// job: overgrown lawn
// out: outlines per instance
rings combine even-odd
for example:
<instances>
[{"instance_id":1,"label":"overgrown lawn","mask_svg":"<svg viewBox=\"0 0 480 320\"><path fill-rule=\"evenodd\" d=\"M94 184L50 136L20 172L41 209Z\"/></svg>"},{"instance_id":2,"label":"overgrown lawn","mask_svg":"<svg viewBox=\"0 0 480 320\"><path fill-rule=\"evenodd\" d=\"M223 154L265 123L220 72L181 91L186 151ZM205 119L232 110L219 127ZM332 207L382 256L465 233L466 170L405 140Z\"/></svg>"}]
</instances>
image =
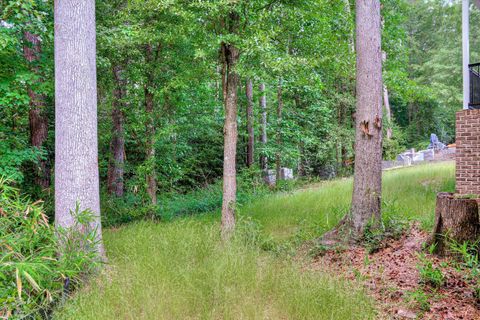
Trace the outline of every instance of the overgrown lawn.
<instances>
[{"instance_id":1,"label":"overgrown lawn","mask_svg":"<svg viewBox=\"0 0 480 320\"><path fill-rule=\"evenodd\" d=\"M373 303L360 288L354 288L351 283L339 279L334 275L305 270L302 263L291 254L302 241L315 238L335 225L347 211L351 197L352 179L342 179L318 184L302 190L261 199L240 208L241 221L237 235L230 244L222 244L219 237L218 213L194 217L188 217L162 223L141 222L105 231L104 239L110 260L109 265L102 274L74 296L56 315L57 319L287 319L372 319L375 315ZM437 191L452 191L454 187L454 168L452 163L439 163L389 171L384 174L384 214L388 219L419 220L424 228L430 228L433 222L435 195Z\"/></svg>"}]
</instances>

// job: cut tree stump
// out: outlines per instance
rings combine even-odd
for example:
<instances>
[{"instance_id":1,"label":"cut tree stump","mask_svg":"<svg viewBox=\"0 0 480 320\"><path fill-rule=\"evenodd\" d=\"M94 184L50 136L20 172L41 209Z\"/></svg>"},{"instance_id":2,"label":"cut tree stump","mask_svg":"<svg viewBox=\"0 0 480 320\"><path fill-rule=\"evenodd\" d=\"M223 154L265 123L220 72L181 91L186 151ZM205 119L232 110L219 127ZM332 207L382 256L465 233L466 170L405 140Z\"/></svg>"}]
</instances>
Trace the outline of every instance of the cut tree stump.
<instances>
[{"instance_id":1,"label":"cut tree stump","mask_svg":"<svg viewBox=\"0 0 480 320\"><path fill-rule=\"evenodd\" d=\"M445 255L449 253L449 249L448 242L453 241L458 243L469 242L474 242L478 240L480 235L480 228L478 198L467 198L450 193L437 193L435 216L435 223L432 236L429 242L431 244L436 244L435 253L441 255Z\"/></svg>"}]
</instances>

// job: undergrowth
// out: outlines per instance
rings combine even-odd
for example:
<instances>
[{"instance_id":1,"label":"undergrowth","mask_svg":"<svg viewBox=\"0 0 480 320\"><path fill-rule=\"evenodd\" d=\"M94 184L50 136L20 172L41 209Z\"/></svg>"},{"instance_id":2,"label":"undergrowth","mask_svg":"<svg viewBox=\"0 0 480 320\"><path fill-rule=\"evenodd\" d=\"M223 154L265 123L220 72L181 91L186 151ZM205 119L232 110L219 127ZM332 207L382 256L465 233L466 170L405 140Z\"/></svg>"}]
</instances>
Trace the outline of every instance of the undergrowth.
<instances>
[{"instance_id":1,"label":"undergrowth","mask_svg":"<svg viewBox=\"0 0 480 320\"><path fill-rule=\"evenodd\" d=\"M94 232L84 235L77 231L81 227L85 227L89 222L92 215L88 212L74 212L76 223L72 230L58 229L57 234L43 211L41 201L33 202L26 197L22 197L17 189L11 186L8 180L0 178L0 318L13 319L38 319L47 317L53 305L59 302L67 289L73 289L81 282L82 276L92 270L97 265L96 254L90 250L79 250L78 243L89 243L94 244L95 238ZM63 255L58 255L61 243Z\"/></svg>"},{"instance_id":2,"label":"undergrowth","mask_svg":"<svg viewBox=\"0 0 480 320\"><path fill-rule=\"evenodd\" d=\"M106 195L102 196L102 221L105 226L115 226L143 219L152 219L164 221L169 221L175 218L214 212L221 209L222 205L222 181L220 180L215 183L203 188L199 188L186 193L172 192L159 192L157 205L153 206L149 203L149 199L145 199L145 195L133 193L126 193L123 198L118 198ZM276 193L292 191L315 180L283 180L274 186L269 186L264 183L261 172L253 169L242 171L237 178L237 206L240 207L251 202Z\"/></svg>"},{"instance_id":3,"label":"undergrowth","mask_svg":"<svg viewBox=\"0 0 480 320\"><path fill-rule=\"evenodd\" d=\"M215 186L216 190L203 190L189 200L180 199L164 212L179 213L165 216L177 219L160 219L155 223L144 221L105 230L104 239L112 268L106 269L102 275L80 292L55 315L60 319L108 319L113 318L160 319L366 319L375 317L371 302L362 289L351 287L351 283L343 281L319 271L311 272L295 254L302 243L317 238L335 226L350 208L352 179L338 179L306 187L302 190L264 195L257 189L259 197L238 206L239 221L233 243L224 244L220 240L218 209L212 214L197 214L219 199L211 194L220 191L220 186ZM430 229L433 220L436 191L451 191L454 185L453 166L449 163L415 167L385 172L383 182L383 231L397 237L409 221L420 221L423 228ZM367 236L373 250L381 241L381 236L372 230ZM198 204L193 198L202 199L211 195L212 199ZM189 211L183 208L196 206L201 209ZM425 300L419 293L415 299L421 302Z\"/></svg>"},{"instance_id":4,"label":"undergrowth","mask_svg":"<svg viewBox=\"0 0 480 320\"><path fill-rule=\"evenodd\" d=\"M189 219L175 219L171 222L154 224L146 222L139 222L105 234L105 240L114 268L105 271L103 275L56 313L55 319L110 319L115 318L138 319L350 319L374 319L374 311L371 301L360 288L354 288L347 282L323 273L305 270L289 255L267 253L259 247L263 240L261 226L250 220L241 221L231 241L221 242L218 222Z\"/></svg>"}]
</instances>

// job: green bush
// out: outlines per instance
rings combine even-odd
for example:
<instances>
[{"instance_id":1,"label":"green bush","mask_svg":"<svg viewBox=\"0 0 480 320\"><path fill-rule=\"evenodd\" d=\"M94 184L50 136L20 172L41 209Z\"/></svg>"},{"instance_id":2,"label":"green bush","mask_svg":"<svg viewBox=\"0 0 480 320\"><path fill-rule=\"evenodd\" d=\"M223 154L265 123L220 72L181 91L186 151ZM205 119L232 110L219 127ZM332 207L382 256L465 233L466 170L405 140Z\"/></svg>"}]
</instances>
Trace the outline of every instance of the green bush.
<instances>
[{"instance_id":1,"label":"green bush","mask_svg":"<svg viewBox=\"0 0 480 320\"><path fill-rule=\"evenodd\" d=\"M150 200L140 193L136 194L128 193L121 198L112 197L104 194L102 204L102 221L105 226L117 225L148 218L157 218L161 220L168 221L174 218L179 217L213 212L222 208L222 180L218 180L214 184L185 193L174 192L166 193L159 192L157 206L148 205ZM281 181L275 186L270 186L266 185L258 168L254 167L250 169L245 169L240 172L237 178L237 205L241 206L261 197L277 192L287 192L313 181L295 180Z\"/></svg>"},{"instance_id":2,"label":"green bush","mask_svg":"<svg viewBox=\"0 0 480 320\"><path fill-rule=\"evenodd\" d=\"M90 212L75 212L76 223L71 230L59 229L56 233L43 211L41 201L33 202L29 199L20 195L17 189L11 186L8 180L0 178L0 316L13 319L22 318L38 318L45 317L51 308L62 296L68 289L73 288L80 283L80 277L97 265L95 252L86 248L94 246L95 232L93 231L84 236L79 230L89 224L91 217ZM60 244L62 248L62 255L57 255ZM80 250L78 243L84 244Z\"/></svg>"}]
</instances>

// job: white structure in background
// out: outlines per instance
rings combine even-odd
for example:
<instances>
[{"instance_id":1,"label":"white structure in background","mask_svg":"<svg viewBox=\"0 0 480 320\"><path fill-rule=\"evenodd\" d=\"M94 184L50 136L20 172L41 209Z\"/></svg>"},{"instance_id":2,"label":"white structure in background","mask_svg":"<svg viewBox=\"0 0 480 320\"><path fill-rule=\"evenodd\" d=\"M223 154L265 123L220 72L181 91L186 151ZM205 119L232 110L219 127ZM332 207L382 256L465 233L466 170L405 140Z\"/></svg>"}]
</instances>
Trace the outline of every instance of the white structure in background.
<instances>
[{"instance_id":1,"label":"white structure in background","mask_svg":"<svg viewBox=\"0 0 480 320\"><path fill-rule=\"evenodd\" d=\"M280 180L290 180L294 179L293 173L293 169L289 168L281 168L280 173ZM265 178L265 182L270 185L274 185L276 182L276 170L268 170L268 174Z\"/></svg>"},{"instance_id":2,"label":"white structure in background","mask_svg":"<svg viewBox=\"0 0 480 320\"><path fill-rule=\"evenodd\" d=\"M462 53L463 85L463 109L469 109L470 89L470 77L469 62L470 58L469 39L469 6L470 8L469 0L462 0ZM478 0L475 1L478 2Z\"/></svg>"}]
</instances>

